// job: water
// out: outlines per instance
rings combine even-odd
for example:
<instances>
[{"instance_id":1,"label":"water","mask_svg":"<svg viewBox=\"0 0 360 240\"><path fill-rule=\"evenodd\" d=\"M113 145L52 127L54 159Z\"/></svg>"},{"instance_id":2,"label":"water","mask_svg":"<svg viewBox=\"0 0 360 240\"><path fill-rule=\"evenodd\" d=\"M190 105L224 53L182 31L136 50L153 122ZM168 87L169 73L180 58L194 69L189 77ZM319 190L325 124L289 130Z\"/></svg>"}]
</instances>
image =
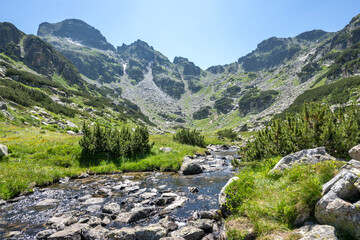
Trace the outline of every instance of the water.
<instances>
[{"instance_id":1,"label":"water","mask_svg":"<svg viewBox=\"0 0 360 240\"><path fill-rule=\"evenodd\" d=\"M181 224L186 222L189 217L196 211L218 209L218 195L221 189L233 174L232 168L230 163L232 156L237 151L229 150L231 151L212 152L211 165L215 161L220 162L222 166L221 171L206 172L198 175L185 176L175 173L159 173L157 172L149 173L106 175L93 176L83 179L76 179L63 183L54 184L46 188L35 189L33 193L24 197L18 201L0 206L0 239L7 238L10 232L17 231L22 233L13 239L35 239L35 235L40 231L46 229L46 222L54 215L65 212L74 210L82 212L85 215L99 216L104 205L109 202L117 202L125 209L129 210L134 207L139 205L141 201L141 192L152 192L156 194L150 200L160 197L163 192L173 192L188 199L183 206L173 211L169 214L177 222ZM124 183L124 179L130 179L131 182L138 183L139 190L129 193L113 190L110 196L104 196L100 189L110 189L120 183ZM103 197L103 202L99 204L89 205L85 205L79 199L88 194L97 197ZM157 222L161 217L161 208L156 214L145 220L135 223L141 225L145 225ZM117 228L130 225L113 222L105 227L110 229ZM199 193L191 193L187 187L198 187ZM44 205L39 205L46 199L55 199Z\"/></svg>"}]
</instances>

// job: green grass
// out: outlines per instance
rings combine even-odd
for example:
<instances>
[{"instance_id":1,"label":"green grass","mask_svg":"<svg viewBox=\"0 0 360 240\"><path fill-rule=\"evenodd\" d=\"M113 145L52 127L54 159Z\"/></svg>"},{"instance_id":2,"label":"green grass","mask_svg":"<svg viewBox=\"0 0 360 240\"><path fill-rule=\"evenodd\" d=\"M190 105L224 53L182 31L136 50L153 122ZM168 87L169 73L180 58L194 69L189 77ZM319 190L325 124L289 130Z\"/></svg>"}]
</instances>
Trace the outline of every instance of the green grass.
<instances>
[{"instance_id":1,"label":"green grass","mask_svg":"<svg viewBox=\"0 0 360 240\"><path fill-rule=\"evenodd\" d=\"M319 163L315 165L298 165L291 169L287 170L283 173L273 174L268 173L272 168L280 159L280 156L244 167L238 175L239 179L228 187L227 193L230 197L228 202L228 206L234 214L233 218L247 218L253 226L257 236L263 237L267 235L289 231L295 228L294 223L295 219L300 215L307 212L313 219L315 205L321 196L322 185L331 179L345 162L336 161L335 163L331 161Z\"/></svg>"},{"instance_id":2,"label":"green grass","mask_svg":"<svg viewBox=\"0 0 360 240\"><path fill-rule=\"evenodd\" d=\"M90 156L83 155L82 150L78 143L81 137L68 135L58 132L47 131L34 127L21 127L0 123L0 144L8 146L10 155L9 156L0 158L0 199L7 199L12 198L22 193L31 192L34 186L41 186L50 184L65 176L74 176L86 171L92 171L98 173L108 173L126 171L179 171L184 155L192 155L198 151L203 151L204 149L178 143L172 141L172 135L160 135L150 136L150 141L156 143L150 154L140 159L110 159L106 155ZM160 147L171 147L175 151L168 153L160 152Z\"/></svg>"}]
</instances>

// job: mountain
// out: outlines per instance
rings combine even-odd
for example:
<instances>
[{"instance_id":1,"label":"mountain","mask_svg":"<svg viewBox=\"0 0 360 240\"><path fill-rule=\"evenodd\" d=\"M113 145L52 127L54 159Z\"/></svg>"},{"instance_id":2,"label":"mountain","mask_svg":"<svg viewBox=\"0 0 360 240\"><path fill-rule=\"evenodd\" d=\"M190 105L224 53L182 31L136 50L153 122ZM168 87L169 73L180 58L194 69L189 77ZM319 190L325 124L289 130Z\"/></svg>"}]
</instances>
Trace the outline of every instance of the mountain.
<instances>
[{"instance_id":1,"label":"mountain","mask_svg":"<svg viewBox=\"0 0 360 240\"><path fill-rule=\"evenodd\" d=\"M80 20L66 20L60 23L51 24L47 23L40 24L38 34L43 39L53 45L58 51L71 60L76 67L88 82L113 89L121 89L121 96L137 104L143 113L156 123L166 128L175 127L180 125L211 129L215 127L234 126L244 121L256 125L256 121L267 121L270 117L287 109L295 100L299 96L309 89L320 87L342 78L359 74L359 15L353 18L347 26L335 33L331 33L320 30L314 30L302 33L290 38L282 38L272 37L261 42L254 51L240 58L235 62L224 65L212 66L205 70L201 69L185 57L175 57L172 62L165 56L145 42L138 40L128 45L123 44L115 49L105 46L107 42L100 32ZM85 32L93 35L91 44L78 35ZM71 26L61 27L64 22ZM76 32L68 30L76 28Z\"/></svg>"},{"instance_id":2,"label":"mountain","mask_svg":"<svg viewBox=\"0 0 360 240\"><path fill-rule=\"evenodd\" d=\"M11 109L2 109L0 118L6 116L16 121L38 125L54 125L53 128L65 127L64 123L70 119L79 123L85 119L101 119L107 121L116 119L120 121L130 121L135 123L153 125L147 117L143 115L137 105L120 97L121 90L116 88L109 88L105 86L97 86L90 83L80 75L77 69L72 63L49 44L37 36L24 34L11 23L4 22L0 24L0 100L9 102Z\"/></svg>"}]
</instances>

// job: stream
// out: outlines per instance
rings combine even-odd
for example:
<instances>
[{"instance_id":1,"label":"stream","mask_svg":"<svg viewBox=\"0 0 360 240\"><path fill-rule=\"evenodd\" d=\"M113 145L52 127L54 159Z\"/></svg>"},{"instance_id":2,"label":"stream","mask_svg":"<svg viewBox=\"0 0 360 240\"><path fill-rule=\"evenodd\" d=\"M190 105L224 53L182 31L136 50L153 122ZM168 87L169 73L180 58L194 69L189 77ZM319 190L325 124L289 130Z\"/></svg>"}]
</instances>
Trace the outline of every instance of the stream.
<instances>
[{"instance_id":1,"label":"stream","mask_svg":"<svg viewBox=\"0 0 360 240\"><path fill-rule=\"evenodd\" d=\"M64 178L57 183L44 188L35 188L33 193L13 199L0 206L0 239L37 239L37 234L42 231L44 232L41 239L45 239L55 232L60 231L75 223L86 224L92 227L100 225L103 231L110 231L126 227L132 228L136 227L145 227L151 224L156 224L165 217L176 226L173 230L186 226L191 219L196 219L196 213L219 209L218 196L222 188L234 174L231 161L237 153L237 149L218 146L212 146L210 156L194 156L195 160L201 162L204 173L192 175L184 175L177 173L162 173L158 172L144 173L132 173L108 175L94 175L83 178L72 179ZM85 239L102 239L101 234L94 236L85 237ZM214 232L213 236L217 239L220 234ZM139 212L134 213L134 209L140 209ZM48 239L68 239L66 238L53 238ZM115 202L117 206L110 205ZM116 210L118 205L120 210Z\"/></svg>"}]
</instances>

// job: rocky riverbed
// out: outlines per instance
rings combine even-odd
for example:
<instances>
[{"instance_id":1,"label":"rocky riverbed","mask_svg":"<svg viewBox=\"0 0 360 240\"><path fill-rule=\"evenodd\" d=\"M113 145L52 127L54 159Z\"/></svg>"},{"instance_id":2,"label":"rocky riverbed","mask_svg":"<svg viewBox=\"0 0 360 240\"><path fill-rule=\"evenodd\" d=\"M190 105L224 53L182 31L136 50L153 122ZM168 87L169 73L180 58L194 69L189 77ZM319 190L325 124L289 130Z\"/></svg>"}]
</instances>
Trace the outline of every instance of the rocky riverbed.
<instances>
[{"instance_id":1,"label":"rocky riverbed","mask_svg":"<svg viewBox=\"0 0 360 240\"><path fill-rule=\"evenodd\" d=\"M221 220L218 211L218 196L221 189L233 174L231 162L237 149L224 146L208 146L208 155L185 156L184 162L190 161L199 165L202 171L197 174L187 175L176 173L158 173L160 172L90 176L85 175L77 179L63 179L58 183L45 188L36 188L32 194L13 199L7 202L0 203L0 238L11 239L127 239L160 239L166 237L171 237L179 239L219 239L221 234Z\"/></svg>"}]
</instances>

